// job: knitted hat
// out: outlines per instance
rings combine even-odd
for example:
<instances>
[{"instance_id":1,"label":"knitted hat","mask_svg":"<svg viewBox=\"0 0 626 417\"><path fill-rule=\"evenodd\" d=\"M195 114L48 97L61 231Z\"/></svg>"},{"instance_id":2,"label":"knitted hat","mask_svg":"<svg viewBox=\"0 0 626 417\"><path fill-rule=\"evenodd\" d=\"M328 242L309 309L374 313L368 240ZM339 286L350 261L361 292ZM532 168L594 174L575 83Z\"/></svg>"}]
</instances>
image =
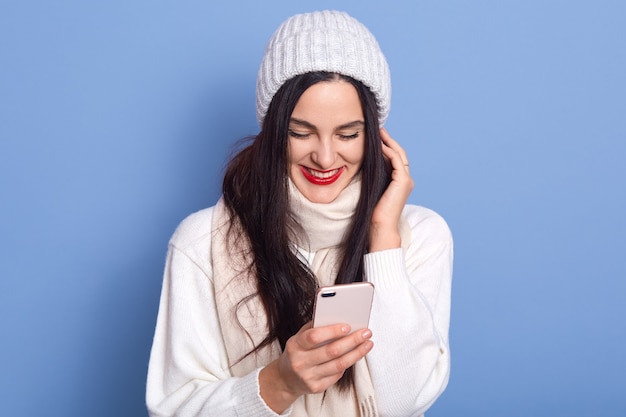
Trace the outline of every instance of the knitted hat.
<instances>
[{"instance_id":1,"label":"knitted hat","mask_svg":"<svg viewBox=\"0 0 626 417\"><path fill-rule=\"evenodd\" d=\"M256 97L257 119L262 124L272 98L284 83L295 76L309 72L320 71L334 72L354 78L370 88L376 97L380 125L384 125L390 110L391 86L389 70L386 60L375 38L364 25L346 13L335 11L321 11L296 15L283 22L270 39L266 48L257 78Z\"/></svg>"}]
</instances>

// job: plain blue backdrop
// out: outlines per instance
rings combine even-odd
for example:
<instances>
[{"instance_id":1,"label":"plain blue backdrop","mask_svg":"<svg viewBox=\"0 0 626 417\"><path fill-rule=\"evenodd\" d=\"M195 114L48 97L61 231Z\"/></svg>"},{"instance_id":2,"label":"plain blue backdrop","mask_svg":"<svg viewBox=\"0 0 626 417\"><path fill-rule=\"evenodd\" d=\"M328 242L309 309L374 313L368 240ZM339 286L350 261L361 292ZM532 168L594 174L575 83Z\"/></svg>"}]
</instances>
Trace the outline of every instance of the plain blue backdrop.
<instances>
[{"instance_id":1,"label":"plain blue backdrop","mask_svg":"<svg viewBox=\"0 0 626 417\"><path fill-rule=\"evenodd\" d=\"M167 241L177 224L188 214L217 201L223 164L236 140L258 131L254 110L255 77L266 41L279 23L294 13L326 8L344 9L366 24L377 37L390 63L394 91L388 129L406 148L417 185L409 201L431 207L447 218L456 239L451 338L453 359L450 385L428 416L625 416L626 280L626 3L618 0L422 1L147 1L112 0L105 2L0 0L0 416L145 416L144 382L156 315Z\"/></svg>"}]
</instances>

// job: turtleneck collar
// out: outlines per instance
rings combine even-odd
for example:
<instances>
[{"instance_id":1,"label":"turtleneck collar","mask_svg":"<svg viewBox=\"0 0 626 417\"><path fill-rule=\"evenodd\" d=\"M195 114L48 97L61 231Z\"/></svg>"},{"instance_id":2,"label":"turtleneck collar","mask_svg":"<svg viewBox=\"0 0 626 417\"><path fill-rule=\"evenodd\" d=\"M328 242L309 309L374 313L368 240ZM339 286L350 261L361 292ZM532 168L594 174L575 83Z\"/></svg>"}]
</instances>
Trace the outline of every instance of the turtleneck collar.
<instances>
[{"instance_id":1,"label":"turtleneck collar","mask_svg":"<svg viewBox=\"0 0 626 417\"><path fill-rule=\"evenodd\" d=\"M345 234L352 221L361 192L361 178L359 174L351 182L339 195L335 200L329 203L314 203L308 200L297 188L291 179L289 179L289 191L291 215L302 228L306 236L296 235L294 243L303 249L313 253L321 249L337 247L342 242Z\"/></svg>"}]
</instances>

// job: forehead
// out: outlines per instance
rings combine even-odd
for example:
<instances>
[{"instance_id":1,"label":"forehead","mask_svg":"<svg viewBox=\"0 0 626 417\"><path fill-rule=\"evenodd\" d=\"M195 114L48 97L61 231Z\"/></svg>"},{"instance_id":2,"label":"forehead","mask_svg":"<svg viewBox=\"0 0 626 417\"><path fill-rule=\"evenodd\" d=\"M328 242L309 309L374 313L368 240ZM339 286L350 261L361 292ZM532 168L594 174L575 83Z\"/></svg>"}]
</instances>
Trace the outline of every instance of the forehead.
<instances>
[{"instance_id":1,"label":"forehead","mask_svg":"<svg viewBox=\"0 0 626 417\"><path fill-rule=\"evenodd\" d=\"M358 94L354 86L350 83L344 80L335 80L319 82L310 87L302 94L295 107L291 117L294 119L302 120L319 127L332 125L335 126L358 121L363 121L364 118L361 104Z\"/></svg>"}]
</instances>

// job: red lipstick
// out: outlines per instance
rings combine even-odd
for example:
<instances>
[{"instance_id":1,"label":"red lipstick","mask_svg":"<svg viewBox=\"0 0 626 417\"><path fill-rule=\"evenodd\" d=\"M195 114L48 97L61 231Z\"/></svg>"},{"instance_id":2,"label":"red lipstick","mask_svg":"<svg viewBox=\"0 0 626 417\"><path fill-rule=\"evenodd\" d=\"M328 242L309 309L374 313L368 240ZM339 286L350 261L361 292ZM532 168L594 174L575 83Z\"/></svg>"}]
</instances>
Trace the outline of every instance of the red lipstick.
<instances>
[{"instance_id":1,"label":"red lipstick","mask_svg":"<svg viewBox=\"0 0 626 417\"><path fill-rule=\"evenodd\" d=\"M301 171L306 179L313 184L318 185L328 185L332 184L339 179L339 178L346 168L344 167L339 168L336 173L327 177L320 177L313 175L309 169L303 166L300 166ZM327 171L314 171L322 174L327 174L336 170L329 170Z\"/></svg>"}]
</instances>

